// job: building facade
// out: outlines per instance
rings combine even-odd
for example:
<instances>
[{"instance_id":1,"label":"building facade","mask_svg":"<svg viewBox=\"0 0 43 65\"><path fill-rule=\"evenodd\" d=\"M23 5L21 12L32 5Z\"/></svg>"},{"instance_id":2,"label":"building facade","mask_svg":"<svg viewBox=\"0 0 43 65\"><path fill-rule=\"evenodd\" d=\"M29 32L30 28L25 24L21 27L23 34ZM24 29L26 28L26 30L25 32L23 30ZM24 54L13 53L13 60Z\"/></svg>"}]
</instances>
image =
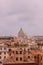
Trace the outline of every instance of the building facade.
<instances>
[{"instance_id":1,"label":"building facade","mask_svg":"<svg viewBox=\"0 0 43 65\"><path fill-rule=\"evenodd\" d=\"M0 43L0 65L4 64L3 63L3 59L7 58L8 56L8 50L7 46L3 43Z\"/></svg>"}]
</instances>

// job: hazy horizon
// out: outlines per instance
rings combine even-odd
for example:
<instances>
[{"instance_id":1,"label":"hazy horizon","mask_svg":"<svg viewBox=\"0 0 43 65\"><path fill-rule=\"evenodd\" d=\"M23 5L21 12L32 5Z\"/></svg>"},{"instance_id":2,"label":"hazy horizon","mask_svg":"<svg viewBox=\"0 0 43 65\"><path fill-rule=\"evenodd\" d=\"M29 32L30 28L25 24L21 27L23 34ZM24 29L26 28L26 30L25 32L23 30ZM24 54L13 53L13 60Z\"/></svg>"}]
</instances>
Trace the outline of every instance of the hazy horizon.
<instances>
[{"instance_id":1,"label":"hazy horizon","mask_svg":"<svg viewBox=\"0 0 43 65\"><path fill-rule=\"evenodd\" d=\"M43 36L43 0L0 0L0 36L7 36L8 34L8 36L12 35L16 36L14 35L18 35L17 34L21 27L22 27L23 31L28 35L33 36L38 36L36 35Z\"/></svg>"}]
</instances>

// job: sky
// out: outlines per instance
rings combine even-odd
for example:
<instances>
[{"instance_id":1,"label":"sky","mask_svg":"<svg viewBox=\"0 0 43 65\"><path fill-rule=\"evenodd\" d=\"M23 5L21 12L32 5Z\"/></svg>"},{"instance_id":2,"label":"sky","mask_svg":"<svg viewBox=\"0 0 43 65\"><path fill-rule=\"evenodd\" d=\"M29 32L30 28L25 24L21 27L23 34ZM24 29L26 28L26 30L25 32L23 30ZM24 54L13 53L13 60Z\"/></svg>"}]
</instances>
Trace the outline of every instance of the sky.
<instances>
[{"instance_id":1,"label":"sky","mask_svg":"<svg viewBox=\"0 0 43 65\"><path fill-rule=\"evenodd\" d=\"M6 35L10 36L8 35L14 35L14 36L18 34L18 32L22 26L23 31L28 35L33 36L39 35L43 36L43 0L0 0L0 36L8 36Z\"/></svg>"}]
</instances>

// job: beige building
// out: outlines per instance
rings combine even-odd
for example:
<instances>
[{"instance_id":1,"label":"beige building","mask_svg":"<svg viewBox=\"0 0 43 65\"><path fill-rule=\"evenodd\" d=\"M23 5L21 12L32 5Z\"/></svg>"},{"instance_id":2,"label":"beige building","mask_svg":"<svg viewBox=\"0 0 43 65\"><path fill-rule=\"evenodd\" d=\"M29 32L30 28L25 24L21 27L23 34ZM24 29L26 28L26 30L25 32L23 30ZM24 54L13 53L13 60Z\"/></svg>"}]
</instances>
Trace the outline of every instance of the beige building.
<instances>
[{"instance_id":1,"label":"beige building","mask_svg":"<svg viewBox=\"0 0 43 65\"><path fill-rule=\"evenodd\" d=\"M0 65L4 64L3 63L3 59L7 58L8 56L8 49L7 45L3 44L5 43L0 42Z\"/></svg>"},{"instance_id":2,"label":"beige building","mask_svg":"<svg viewBox=\"0 0 43 65\"><path fill-rule=\"evenodd\" d=\"M28 39L27 35L24 34L24 32L23 32L22 28L20 30L18 34L18 37L16 37L14 38L14 37L5 37L5 38L0 38L0 65L2 65L2 64L15 64L15 63L38 63L39 65L43 65L43 46L41 46L37 44L36 40L32 39L32 38ZM41 48L41 50L39 48ZM41 62L40 61L41 61ZM40 62L40 63L39 62Z\"/></svg>"},{"instance_id":3,"label":"beige building","mask_svg":"<svg viewBox=\"0 0 43 65\"><path fill-rule=\"evenodd\" d=\"M36 62L37 58L36 60L36 54L34 54L35 52L35 50L32 50L27 47L18 47L16 48L11 46L12 47L9 47L8 51L9 49L8 56L9 54L8 58L7 58L2 62L5 64L9 64L22 63L28 63L32 62L36 63L37 61Z\"/></svg>"},{"instance_id":4,"label":"beige building","mask_svg":"<svg viewBox=\"0 0 43 65\"><path fill-rule=\"evenodd\" d=\"M43 53L42 51L39 55L39 65L43 65Z\"/></svg>"}]
</instances>

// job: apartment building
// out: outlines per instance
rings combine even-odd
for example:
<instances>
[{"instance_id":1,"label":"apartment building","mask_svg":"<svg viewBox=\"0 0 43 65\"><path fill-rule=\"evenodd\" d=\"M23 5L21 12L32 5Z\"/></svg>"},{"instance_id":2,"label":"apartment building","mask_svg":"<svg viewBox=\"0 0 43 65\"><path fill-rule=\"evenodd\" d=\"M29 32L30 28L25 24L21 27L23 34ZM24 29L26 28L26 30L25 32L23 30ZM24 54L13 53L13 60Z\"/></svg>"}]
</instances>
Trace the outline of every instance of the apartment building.
<instances>
[{"instance_id":1,"label":"apartment building","mask_svg":"<svg viewBox=\"0 0 43 65\"><path fill-rule=\"evenodd\" d=\"M31 49L30 49L27 47L16 47L16 48L11 46L11 47L8 48L8 52L9 50L8 55L9 55L8 58L6 58L3 62L3 64L11 64L24 63L37 63L37 55L34 53L36 53L35 50Z\"/></svg>"},{"instance_id":2,"label":"apartment building","mask_svg":"<svg viewBox=\"0 0 43 65\"><path fill-rule=\"evenodd\" d=\"M1 38L0 36L0 65L4 64L3 63L3 60L7 58L8 56L8 45L10 45L11 40L12 42L13 37L6 36L2 36Z\"/></svg>"},{"instance_id":3,"label":"apartment building","mask_svg":"<svg viewBox=\"0 0 43 65\"><path fill-rule=\"evenodd\" d=\"M42 51L39 55L39 65L43 65L43 53Z\"/></svg>"},{"instance_id":4,"label":"apartment building","mask_svg":"<svg viewBox=\"0 0 43 65\"><path fill-rule=\"evenodd\" d=\"M4 64L3 63L3 59L7 58L8 56L8 48L6 44L5 46L5 43L0 42L0 65Z\"/></svg>"},{"instance_id":5,"label":"apartment building","mask_svg":"<svg viewBox=\"0 0 43 65\"><path fill-rule=\"evenodd\" d=\"M36 40L33 39L28 39L27 35L25 35L23 31L22 28L20 30L18 34L18 37L15 38L14 37L7 38L7 37L6 38L2 38L2 39L0 38L1 40L0 40L0 64L3 64L6 65L6 64L9 64L9 65L12 64L13 65L13 64L18 64L18 63L33 63L37 65L43 65L43 46L39 44L37 44ZM2 40L2 39L4 39ZM14 39L13 38L14 38Z\"/></svg>"},{"instance_id":6,"label":"apartment building","mask_svg":"<svg viewBox=\"0 0 43 65\"><path fill-rule=\"evenodd\" d=\"M4 63L19 63L23 62L23 49L21 48L16 48L12 47L8 49L9 51L8 55L9 53L9 57L4 60ZM9 61L8 62L8 60L9 60Z\"/></svg>"}]
</instances>

